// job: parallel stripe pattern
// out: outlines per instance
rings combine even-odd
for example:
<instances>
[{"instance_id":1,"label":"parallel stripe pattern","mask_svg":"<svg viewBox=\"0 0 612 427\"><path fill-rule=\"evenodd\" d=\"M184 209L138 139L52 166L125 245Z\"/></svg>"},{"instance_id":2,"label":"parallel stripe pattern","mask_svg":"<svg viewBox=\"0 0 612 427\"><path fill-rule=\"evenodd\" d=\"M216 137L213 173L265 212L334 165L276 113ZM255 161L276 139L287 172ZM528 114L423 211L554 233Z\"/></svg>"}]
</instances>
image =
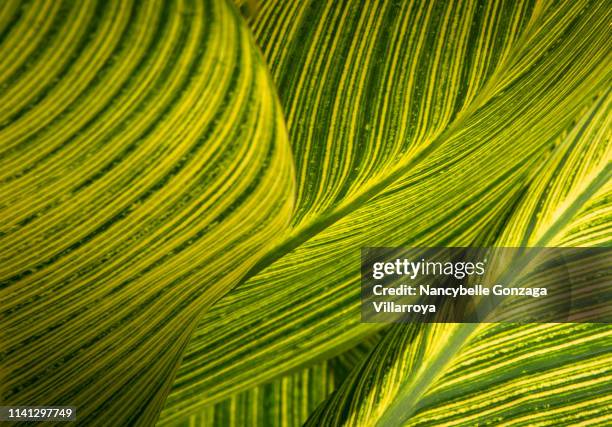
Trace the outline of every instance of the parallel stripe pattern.
<instances>
[{"instance_id":1,"label":"parallel stripe pattern","mask_svg":"<svg viewBox=\"0 0 612 427\"><path fill-rule=\"evenodd\" d=\"M286 229L294 206L294 170L285 126L272 83L249 32L235 8L222 1L4 1L0 8L0 56L8 60L0 62L0 255L1 400L15 404L68 404L78 406L80 423L104 425L152 424L157 416L197 316L233 286Z\"/></svg>"},{"instance_id":2,"label":"parallel stripe pattern","mask_svg":"<svg viewBox=\"0 0 612 427\"><path fill-rule=\"evenodd\" d=\"M176 424L178 426L192 427L225 426L243 426L298 427L302 425L315 408L332 392L335 386L335 376L328 362L323 362L312 367L279 378L269 383L263 384L233 396L215 405L210 406Z\"/></svg>"},{"instance_id":3,"label":"parallel stripe pattern","mask_svg":"<svg viewBox=\"0 0 612 427\"><path fill-rule=\"evenodd\" d=\"M476 339L465 348L441 381L419 403L416 415L408 421L406 425L470 425L483 422L493 422L498 425L575 425L580 422L600 423L597 419L609 412L612 397L609 392L609 382L612 378L612 358L607 351L612 344L612 331L609 326L584 324L545 325L488 325L475 333L484 337Z\"/></svg>"},{"instance_id":4,"label":"parallel stripe pattern","mask_svg":"<svg viewBox=\"0 0 612 427\"><path fill-rule=\"evenodd\" d=\"M394 61L407 61L396 77L407 85L387 118L397 121L397 140L384 135L392 122L378 123L362 167L375 157L381 162L381 174L366 184L355 174L344 199L340 200L334 182L309 187L301 157L317 144L316 131L330 138L325 153L335 153L333 144L345 133L381 113L369 111L371 104L385 104L360 98L359 76L349 79L352 84L319 91L337 101L329 101L328 123L315 111L328 105L324 98L314 101L319 86L332 84L325 71L333 45L360 40L350 51L374 49L379 31L356 33L362 19L376 22L385 3L334 7L321 3L265 2L252 24L278 84L287 119L298 170L298 208L293 240L272 256L264 268L221 300L201 321L189 345L160 421L165 423L322 356L332 356L371 333L375 326L359 324L359 248L364 246L473 245L493 244L534 176L535 167L553 154L556 145L580 115L598 102L609 83L608 53L600 47L610 35L610 9L597 2L565 2L552 6L544 3L478 7L455 22L458 4L443 2L452 12L437 4L420 27L430 25L434 34L454 28L455 34L443 45L435 37L422 42L419 30L393 55L374 54L353 71L367 74ZM408 32L416 27L416 16L428 10L423 4L413 8L395 12L387 26L403 24ZM338 165L351 156L345 151L336 158L326 157L313 161L312 171L322 180L327 180L328 164ZM371 76L364 80L381 99L391 99L397 94ZM490 47L461 57L455 54L466 37L473 44ZM299 90L288 83L297 81L311 86L308 96L287 98L286 91ZM349 150L363 140L355 130L336 150ZM427 54L411 69L411 50L416 42ZM482 71L465 81L447 71L458 68L469 75L477 63ZM333 114L335 104L354 96L350 112ZM401 156L385 145L390 139L410 146ZM310 227L301 203L321 213ZM313 33L313 25L330 18L325 28L334 28L334 32ZM311 58L302 57L319 37L325 47L312 48ZM305 108L304 119L311 116L310 127L297 119L299 108ZM447 58L442 79L435 72L442 58ZM454 77L467 84L451 90ZM497 45L498 37L506 43L513 36L514 43ZM378 148L391 157L376 157ZM467 20L465 33L457 30ZM457 108L456 114L440 114ZM419 103L410 110L411 99ZM428 96L439 101L421 101ZM401 25L392 34L402 33Z\"/></svg>"},{"instance_id":5,"label":"parallel stripe pattern","mask_svg":"<svg viewBox=\"0 0 612 427\"><path fill-rule=\"evenodd\" d=\"M574 425L578 423L601 424L609 423L610 392L612 329L609 325L563 324L402 325L392 328L362 367L309 420L310 425L333 424L390 426L401 425L422 426L493 424L498 425ZM561 140L531 183L496 242L499 246L547 246L559 241L573 241L571 235L576 229L573 221L592 216L586 213L602 192L609 193L610 179L610 137L601 137L608 132L610 92L606 89ZM602 241L595 226L592 243L610 246L610 241ZM583 228L579 232L583 243L591 242ZM538 220L538 227L530 226ZM606 210L610 210L609 198Z\"/></svg>"},{"instance_id":6,"label":"parallel stripe pattern","mask_svg":"<svg viewBox=\"0 0 612 427\"><path fill-rule=\"evenodd\" d=\"M357 366L365 360L366 356L381 338L381 334L372 334L354 347L333 358L277 378L270 382L265 383L236 394L220 402L206 407L201 410L171 425L192 427L201 426L277 426L281 427L302 426L311 414Z\"/></svg>"},{"instance_id":7,"label":"parallel stripe pattern","mask_svg":"<svg viewBox=\"0 0 612 427\"><path fill-rule=\"evenodd\" d=\"M272 70L285 111L296 162L298 183L298 204L293 224L316 222L330 210L351 201L392 171L398 162L410 157L444 129L467 109L496 69L503 64L527 25L534 6L531 2L393 2L389 1L293 2L266 1L251 25Z\"/></svg>"}]
</instances>

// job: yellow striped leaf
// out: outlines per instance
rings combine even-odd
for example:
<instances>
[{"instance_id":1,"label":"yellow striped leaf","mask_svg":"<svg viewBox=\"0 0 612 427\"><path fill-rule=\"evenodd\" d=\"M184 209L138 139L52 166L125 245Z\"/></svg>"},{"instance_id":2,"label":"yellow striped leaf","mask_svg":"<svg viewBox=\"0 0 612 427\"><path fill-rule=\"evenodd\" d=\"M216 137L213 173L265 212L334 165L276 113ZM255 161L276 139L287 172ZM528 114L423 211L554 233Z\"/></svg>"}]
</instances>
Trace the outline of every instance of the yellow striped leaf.
<instances>
[{"instance_id":1,"label":"yellow striped leaf","mask_svg":"<svg viewBox=\"0 0 612 427\"><path fill-rule=\"evenodd\" d=\"M269 383L263 384L235 395L223 401L205 408L197 413L193 414L176 424L177 426L202 427L216 426L220 427L231 426L244 426L297 427L302 426L312 411L333 391L335 384L335 376L328 362L323 362L312 367L279 378Z\"/></svg>"},{"instance_id":2,"label":"yellow striped leaf","mask_svg":"<svg viewBox=\"0 0 612 427\"><path fill-rule=\"evenodd\" d=\"M163 424L316 359L336 354L379 327L359 323L359 248L366 246L415 246L474 245L492 243L540 165L551 153L562 135L609 82L608 52L601 48L609 37L610 8L598 2L489 2L294 2L266 1L251 20L251 26L271 68L285 112L297 169L298 196L292 236L264 258L252 271L252 275L203 316L189 344L161 418Z\"/></svg>"},{"instance_id":3,"label":"yellow striped leaf","mask_svg":"<svg viewBox=\"0 0 612 427\"><path fill-rule=\"evenodd\" d=\"M420 425L551 425L605 424L610 421L609 410L612 399L609 388L612 371L612 330L608 325L567 323L563 324L462 324L401 325L391 329L369 358L311 418L307 425L370 425L375 426ZM502 246L545 246L560 242L573 242L577 237L582 244L611 245L610 237L604 240L598 227L575 227L587 218L597 224L609 217L612 204L610 117L612 95L608 91L589 109L541 167L497 241Z\"/></svg>"},{"instance_id":4,"label":"yellow striped leaf","mask_svg":"<svg viewBox=\"0 0 612 427\"><path fill-rule=\"evenodd\" d=\"M218 403L211 405L172 424L188 426L262 426L301 426L320 403L332 393L335 387L343 381L352 370L362 362L374 346L381 339L381 334L373 334L365 339L356 346L331 359L277 378L270 382L255 387L232 396Z\"/></svg>"},{"instance_id":5,"label":"yellow striped leaf","mask_svg":"<svg viewBox=\"0 0 612 427\"><path fill-rule=\"evenodd\" d=\"M156 419L198 315L234 285L288 227L294 201L294 171L286 130L271 80L244 22L233 8L222 1L39 1L4 1L0 6L0 213L0 382L1 400L12 405L75 405L80 423L104 425L152 424Z\"/></svg>"}]
</instances>

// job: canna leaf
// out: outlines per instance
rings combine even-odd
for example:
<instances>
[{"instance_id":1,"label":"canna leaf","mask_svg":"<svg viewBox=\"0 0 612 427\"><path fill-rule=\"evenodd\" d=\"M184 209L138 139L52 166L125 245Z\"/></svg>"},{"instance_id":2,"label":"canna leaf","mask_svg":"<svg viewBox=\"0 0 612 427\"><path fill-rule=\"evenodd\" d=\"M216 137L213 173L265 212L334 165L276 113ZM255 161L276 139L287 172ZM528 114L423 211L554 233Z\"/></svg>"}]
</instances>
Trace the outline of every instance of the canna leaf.
<instances>
[{"instance_id":1,"label":"canna leaf","mask_svg":"<svg viewBox=\"0 0 612 427\"><path fill-rule=\"evenodd\" d=\"M292 235L253 269L253 275L218 302L201 320L189 344L161 418L161 424L183 417L190 412L321 358L333 356L379 327L359 323L359 248L366 246L455 246L492 243L535 174L539 163L550 156L557 140L609 81L606 50L601 48L608 36L609 7L591 2L532 3L376 2L269 2L264 3L250 24L272 70L285 112L297 168L298 199Z\"/></svg>"},{"instance_id":2,"label":"canna leaf","mask_svg":"<svg viewBox=\"0 0 612 427\"><path fill-rule=\"evenodd\" d=\"M592 1L376 1L302 2L238 0L235 7L222 0L72 1L6 1L0 5L0 274L0 404L77 405L79 422L88 425L152 425L162 410L159 424L300 424L326 396L308 422L313 425L359 424L606 424L608 418L611 332L606 325L406 325L390 328L359 323L359 249L365 246L556 245L610 246L610 136L609 5ZM273 79L238 11L248 19ZM547 280L541 274L526 279Z\"/></svg>"},{"instance_id":3,"label":"canna leaf","mask_svg":"<svg viewBox=\"0 0 612 427\"><path fill-rule=\"evenodd\" d=\"M380 339L381 334L373 334L354 347L333 358L277 378L268 383L262 384L232 396L218 403L208 406L197 412L177 421L172 425L199 426L224 426L229 425L252 426L266 425L275 426L301 426L320 403L332 393L336 386L342 382L354 368L360 364Z\"/></svg>"},{"instance_id":4,"label":"canna leaf","mask_svg":"<svg viewBox=\"0 0 612 427\"><path fill-rule=\"evenodd\" d=\"M612 330L608 325L588 324L462 324L401 325L391 329L368 359L309 420L308 425L436 425L577 425L581 423L604 423L609 417L610 394L606 393L611 376L612 357L609 352L612 341ZM577 240L582 244L610 245L610 238L603 238L598 227L575 227L587 218L595 224L610 219L612 172L610 165L610 109L612 96L608 90L586 113L541 167L497 241L500 246L544 246Z\"/></svg>"},{"instance_id":5,"label":"canna leaf","mask_svg":"<svg viewBox=\"0 0 612 427\"><path fill-rule=\"evenodd\" d=\"M302 426L312 411L333 391L335 384L335 376L328 362L324 361L307 369L278 378L269 383L263 384L233 396L223 401L205 408L198 413L193 414L176 424L192 427L201 426L259 426L264 425L272 427L277 426L289 427L294 426Z\"/></svg>"},{"instance_id":6,"label":"canna leaf","mask_svg":"<svg viewBox=\"0 0 612 427\"><path fill-rule=\"evenodd\" d=\"M1 401L16 405L72 405L78 407L79 423L96 425L151 425L157 416L197 316L237 282L287 228L294 201L294 172L286 130L268 73L240 15L223 1L99 1L84 2L64 1L6 1L1 5L0 78L0 332ZM241 260L229 273L224 267L235 260Z\"/></svg>"}]
</instances>

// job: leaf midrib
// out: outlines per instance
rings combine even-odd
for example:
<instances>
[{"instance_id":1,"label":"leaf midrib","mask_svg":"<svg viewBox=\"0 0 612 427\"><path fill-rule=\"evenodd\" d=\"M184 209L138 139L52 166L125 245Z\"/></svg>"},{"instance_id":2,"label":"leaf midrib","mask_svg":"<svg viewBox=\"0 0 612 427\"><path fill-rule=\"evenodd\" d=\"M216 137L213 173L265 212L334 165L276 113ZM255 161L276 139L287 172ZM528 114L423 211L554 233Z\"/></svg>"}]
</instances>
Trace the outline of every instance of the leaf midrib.
<instances>
[{"instance_id":1,"label":"leaf midrib","mask_svg":"<svg viewBox=\"0 0 612 427\"><path fill-rule=\"evenodd\" d=\"M375 425L379 427L394 427L410 418L416 411L420 400L434 381L441 375L450 362L465 343L479 324L462 324L453 335L449 345L445 346L443 351L430 363L420 370L415 380L410 383L408 387L400 386L401 390L394 402L383 413ZM533 247L539 248L545 247L559 231L569 224L574 217L593 195L609 181L612 174L612 165L607 164L591 181L585 190L578 195L571 204L547 230Z\"/></svg>"},{"instance_id":2,"label":"leaf midrib","mask_svg":"<svg viewBox=\"0 0 612 427\"><path fill-rule=\"evenodd\" d=\"M534 13L524 31L516 41L514 47L509 50L505 58L497 64L496 69L480 89L479 93L466 108L457 115L432 141L392 172L348 202L323 214L312 222L300 228L299 226L287 237L264 254L246 273L241 281L242 284L247 281L307 241L352 212L357 210L369 200L374 197L440 147L453 135L456 130L461 129L461 125L491 99L494 95L497 84L502 81L506 66L516 60L516 55L524 46L534 30L535 24L543 12L539 10Z\"/></svg>"}]
</instances>

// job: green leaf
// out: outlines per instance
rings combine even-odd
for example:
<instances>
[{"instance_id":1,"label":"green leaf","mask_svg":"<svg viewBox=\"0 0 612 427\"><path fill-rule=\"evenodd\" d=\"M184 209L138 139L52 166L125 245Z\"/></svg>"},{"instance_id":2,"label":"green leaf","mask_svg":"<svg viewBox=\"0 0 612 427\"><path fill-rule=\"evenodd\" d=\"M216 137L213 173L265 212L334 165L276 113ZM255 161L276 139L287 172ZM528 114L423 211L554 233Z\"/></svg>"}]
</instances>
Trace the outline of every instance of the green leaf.
<instances>
[{"instance_id":1,"label":"green leaf","mask_svg":"<svg viewBox=\"0 0 612 427\"><path fill-rule=\"evenodd\" d=\"M610 8L604 1L331 1L237 0L252 29L225 0L87 1L5 0L0 6L0 262L0 402L13 405L74 405L84 425L152 425L161 413L160 423L300 423L336 385L343 384L314 414L310 423L387 424L498 423L606 423L610 369L611 329L600 325L445 325L386 327L359 323L359 249L366 246L537 245L610 245L610 49Z\"/></svg>"},{"instance_id":2,"label":"green leaf","mask_svg":"<svg viewBox=\"0 0 612 427\"><path fill-rule=\"evenodd\" d=\"M372 334L354 347L333 358L279 377L268 383L262 384L232 396L218 403L206 407L172 424L172 425L205 426L224 426L228 425L251 426L269 425L290 426L301 426L320 403L331 394L338 384L345 380L349 373L361 363L381 338L381 334Z\"/></svg>"},{"instance_id":3,"label":"green leaf","mask_svg":"<svg viewBox=\"0 0 612 427\"><path fill-rule=\"evenodd\" d=\"M2 2L0 17L0 194L0 334L1 400L12 405L75 405L80 423L107 425L150 424L156 419L198 315L238 282L287 229L294 203L294 170L285 127L272 83L243 19L223 1L150 2L101 0L85 2L63 1Z\"/></svg>"},{"instance_id":4,"label":"green leaf","mask_svg":"<svg viewBox=\"0 0 612 427\"><path fill-rule=\"evenodd\" d=\"M176 424L190 427L203 426L271 426L295 427L302 426L310 414L333 390L335 386L335 375L328 362L323 362L316 365L282 377L237 394L223 401L205 408L199 412L189 416L181 422Z\"/></svg>"},{"instance_id":5,"label":"green leaf","mask_svg":"<svg viewBox=\"0 0 612 427\"><path fill-rule=\"evenodd\" d=\"M580 422L599 423L608 415L610 396L605 394L612 374L609 349L612 344L612 329L607 325L587 324L484 324L420 324L400 325L390 330L370 357L310 419L308 425L374 425L385 426L408 425L575 425ZM609 218L612 205L609 125L612 96L608 90L563 139L547 161L540 168L497 242L501 246L547 246L553 243L578 241L582 244L611 245L610 239L603 240L598 227L576 227L577 222L583 225L586 217L596 225ZM603 195L606 199L605 205L598 201Z\"/></svg>"},{"instance_id":6,"label":"green leaf","mask_svg":"<svg viewBox=\"0 0 612 427\"><path fill-rule=\"evenodd\" d=\"M555 5L513 2L488 4L440 2L288 2L267 1L251 23L276 82L287 121L297 169L298 196L292 236L265 257L250 273L248 279L221 300L202 317L189 345L161 418L162 424L303 365L341 352L379 327L359 323L359 248L366 246L443 246L491 243L533 177L536 168L550 153L559 137L609 81L605 49L600 49L609 35L606 5L583 2L563 2Z\"/></svg>"}]
</instances>

